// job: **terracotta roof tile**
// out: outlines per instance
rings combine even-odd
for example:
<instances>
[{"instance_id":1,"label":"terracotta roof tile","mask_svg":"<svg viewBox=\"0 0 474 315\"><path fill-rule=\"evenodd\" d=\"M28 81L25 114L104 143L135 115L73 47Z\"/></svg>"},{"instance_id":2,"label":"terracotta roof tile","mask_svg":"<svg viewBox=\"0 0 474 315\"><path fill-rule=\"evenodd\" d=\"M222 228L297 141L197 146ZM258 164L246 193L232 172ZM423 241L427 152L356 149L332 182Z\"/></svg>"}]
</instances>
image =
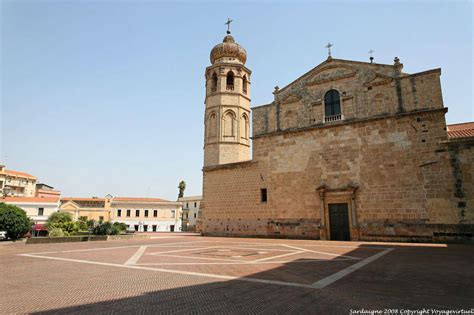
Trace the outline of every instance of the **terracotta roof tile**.
<instances>
[{"instance_id":1,"label":"terracotta roof tile","mask_svg":"<svg viewBox=\"0 0 474 315\"><path fill-rule=\"evenodd\" d=\"M166 200L159 198L146 198L128 197L115 197L114 196L113 201L125 201L144 202L168 202L168 200Z\"/></svg>"},{"instance_id":2,"label":"terracotta roof tile","mask_svg":"<svg viewBox=\"0 0 474 315\"><path fill-rule=\"evenodd\" d=\"M32 179L36 179L37 178L32 175L24 172L15 171L11 170L4 170L5 173L9 175L21 177L24 177Z\"/></svg>"},{"instance_id":3,"label":"terracotta roof tile","mask_svg":"<svg viewBox=\"0 0 474 315\"><path fill-rule=\"evenodd\" d=\"M37 189L37 194L40 193L55 195L60 195L61 193L60 191L54 190Z\"/></svg>"},{"instance_id":4,"label":"terracotta roof tile","mask_svg":"<svg viewBox=\"0 0 474 315\"><path fill-rule=\"evenodd\" d=\"M457 124L447 125L447 128L448 138L454 139L452 138L461 138L474 137L474 122L469 122L465 123L461 123Z\"/></svg>"},{"instance_id":5,"label":"terracotta roof tile","mask_svg":"<svg viewBox=\"0 0 474 315\"><path fill-rule=\"evenodd\" d=\"M78 201L105 201L105 199L103 198L91 198L73 197L64 197L60 199L62 200L60 201L71 201L69 200Z\"/></svg>"},{"instance_id":6,"label":"terracotta roof tile","mask_svg":"<svg viewBox=\"0 0 474 315\"><path fill-rule=\"evenodd\" d=\"M22 202L41 203L56 203L60 200L59 199L58 197L2 197L1 199L0 197L0 202Z\"/></svg>"}]
</instances>

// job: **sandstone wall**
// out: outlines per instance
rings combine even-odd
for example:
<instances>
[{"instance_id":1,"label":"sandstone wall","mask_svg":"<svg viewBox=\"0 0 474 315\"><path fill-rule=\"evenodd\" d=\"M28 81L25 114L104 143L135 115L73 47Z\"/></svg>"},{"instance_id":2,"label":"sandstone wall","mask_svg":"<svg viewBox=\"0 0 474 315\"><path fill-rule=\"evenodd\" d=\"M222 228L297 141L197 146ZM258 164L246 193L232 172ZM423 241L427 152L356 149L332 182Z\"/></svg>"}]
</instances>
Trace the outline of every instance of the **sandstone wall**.
<instances>
[{"instance_id":1,"label":"sandstone wall","mask_svg":"<svg viewBox=\"0 0 474 315\"><path fill-rule=\"evenodd\" d=\"M333 89L339 92L341 100L341 110L344 121L365 119L399 113L419 110L443 108L443 103L439 77L441 73L440 69L436 69L414 74L397 73L394 67L389 66L333 60L310 72L283 89L274 93L276 99L270 104L252 108L253 120L253 135L259 135L279 131L316 126L324 124L324 96L327 91Z\"/></svg>"},{"instance_id":2,"label":"sandstone wall","mask_svg":"<svg viewBox=\"0 0 474 315\"><path fill-rule=\"evenodd\" d=\"M445 109L437 109L408 114L397 114L377 119L322 126L263 136L254 137L253 161L219 166L204 169L203 232L224 235L229 234L321 238L329 238L327 207L329 203L348 202L350 210L351 240L434 240L446 238L469 237L474 225L473 148L473 142L453 142L447 140L444 117ZM261 203L259 191L263 188L268 189L268 202ZM316 188L326 186L325 197L323 201ZM348 193L347 187L357 187L354 193Z\"/></svg>"}]
</instances>

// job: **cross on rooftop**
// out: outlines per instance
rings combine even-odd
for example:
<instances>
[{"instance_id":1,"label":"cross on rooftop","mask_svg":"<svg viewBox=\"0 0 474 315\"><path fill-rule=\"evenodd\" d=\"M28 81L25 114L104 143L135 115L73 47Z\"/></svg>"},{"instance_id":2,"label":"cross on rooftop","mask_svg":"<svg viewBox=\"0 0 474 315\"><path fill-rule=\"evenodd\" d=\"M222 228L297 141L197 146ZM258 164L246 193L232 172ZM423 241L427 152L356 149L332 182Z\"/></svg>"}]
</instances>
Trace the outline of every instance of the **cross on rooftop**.
<instances>
[{"instance_id":1,"label":"cross on rooftop","mask_svg":"<svg viewBox=\"0 0 474 315\"><path fill-rule=\"evenodd\" d=\"M332 43L328 42L329 43L325 46L328 50L328 57L331 57L331 48L333 45Z\"/></svg>"},{"instance_id":2,"label":"cross on rooftop","mask_svg":"<svg viewBox=\"0 0 474 315\"><path fill-rule=\"evenodd\" d=\"M373 58L373 53L376 52L372 49L371 48L368 52L370 55L370 59L369 57L371 64L373 62L374 56Z\"/></svg>"},{"instance_id":3,"label":"cross on rooftop","mask_svg":"<svg viewBox=\"0 0 474 315\"><path fill-rule=\"evenodd\" d=\"M227 25L227 34L228 34L232 33L230 31L230 24L234 21L232 20L229 18L228 18L227 22L224 24Z\"/></svg>"}]
</instances>

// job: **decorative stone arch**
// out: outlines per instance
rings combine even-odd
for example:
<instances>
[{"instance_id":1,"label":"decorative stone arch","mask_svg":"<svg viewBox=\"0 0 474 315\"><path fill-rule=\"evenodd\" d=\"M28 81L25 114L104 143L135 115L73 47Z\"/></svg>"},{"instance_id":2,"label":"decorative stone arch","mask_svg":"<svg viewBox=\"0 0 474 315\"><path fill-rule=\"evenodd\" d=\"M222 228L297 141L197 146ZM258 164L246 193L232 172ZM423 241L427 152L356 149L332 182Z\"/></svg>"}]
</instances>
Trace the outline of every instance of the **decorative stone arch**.
<instances>
[{"instance_id":1,"label":"decorative stone arch","mask_svg":"<svg viewBox=\"0 0 474 315\"><path fill-rule=\"evenodd\" d=\"M226 75L226 90L234 90L235 82L235 75L233 71L231 70L229 70Z\"/></svg>"},{"instance_id":2,"label":"decorative stone arch","mask_svg":"<svg viewBox=\"0 0 474 315\"><path fill-rule=\"evenodd\" d=\"M218 133L217 132L218 126L217 121L218 123L218 116L216 112L214 111L213 111L208 114L205 126L206 126L206 139L210 140L211 139L216 138Z\"/></svg>"},{"instance_id":3,"label":"decorative stone arch","mask_svg":"<svg viewBox=\"0 0 474 315\"><path fill-rule=\"evenodd\" d=\"M218 83L218 77L216 73L217 72L213 72L211 76L211 92L215 92L217 91Z\"/></svg>"},{"instance_id":4,"label":"decorative stone arch","mask_svg":"<svg viewBox=\"0 0 474 315\"><path fill-rule=\"evenodd\" d=\"M250 136L250 124L248 115L245 113L243 113L240 120L240 128L241 138L248 140Z\"/></svg>"},{"instance_id":5,"label":"decorative stone arch","mask_svg":"<svg viewBox=\"0 0 474 315\"><path fill-rule=\"evenodd\" d=\"M371 103L372 107L371 110L375 112L373 113L379 114L383 113L387 113L389 112L389 108L386 108L386 95L383 93L378 93L374 95L374 96Z\"/></svg>"},{"instance_id":6,"label":"decorative stone arch","mask_svg":"<svg viewBox=\"0 0 474 315\"><path fill-rule=\"evenodd\" d=\"M236 125L237 120L236 119L236 115L234 111L229 109L229 110L225 111L222 118L223 134L224 137L235 137L236 133L237 126Z\"/></svg>"},{"instance_id":7,"label":"decorative stone arch","mask_svg":"<svg viewBox=\"0 0 474 315\"><path fill-rule=\"evenodd\" d=\"M290 129L298 127L298 116L303 110L303 105L301 97L297 95L291 93L284 96L279 103L277 111L278 115L278 124L279 124L278 128L283 130Z\"/></svg>"},{"instance_id":8,"label":"decorative stone arch","mask_svg":"<svg viewBox=\"0 0 474 315\"><path fill-rule=\"evenodd\" d=\"M331 88L324 93L323 100L323 111L325 119L324 121L327 122L338 121L343 119L342 110L342 92L335 88Z\"/></svg>"},{"instance_id":9,"label":"decorative stone arch","mask_svg":"<svg viewBox=\"0 0 474 315\"><path fill-rule=\"evenodd\" d=\"M245 94L249 93L248 92L248 82L247 75L244 74L243 78L242 79L242 92Z\"/></svg>"},{"instance_id":10,"label":"decorative stone arch","mask_svg":"<svg viewBox=\"0 0 474 315\"><path fill-rule=\"evenodd\" d=\"M291 109L284 111L284 118L283 116L284 121L284 125L285 129L297 128L297 114L296 110L292 109Z\"/></svg>"}]
</instances>

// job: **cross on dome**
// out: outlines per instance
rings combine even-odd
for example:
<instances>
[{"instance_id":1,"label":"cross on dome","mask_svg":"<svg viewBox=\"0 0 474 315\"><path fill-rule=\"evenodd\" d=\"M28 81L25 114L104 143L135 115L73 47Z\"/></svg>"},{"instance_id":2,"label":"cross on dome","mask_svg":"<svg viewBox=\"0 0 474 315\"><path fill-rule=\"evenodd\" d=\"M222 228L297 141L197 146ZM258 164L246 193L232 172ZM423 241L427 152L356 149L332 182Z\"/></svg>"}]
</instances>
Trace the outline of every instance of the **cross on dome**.
<instances>
[{"instance_id":1,"label":"cross on dome","mask_svg":"<svg viewBox=\"0 0 474 315\"><path fill-rule=\"evenodd\" d=\"M230 24L234 21L232 20L229 18L228 18L227 22L224 24L227 25L227 34L230 34L231 33L230 28Z\"/></svg>"}]
</instances>

